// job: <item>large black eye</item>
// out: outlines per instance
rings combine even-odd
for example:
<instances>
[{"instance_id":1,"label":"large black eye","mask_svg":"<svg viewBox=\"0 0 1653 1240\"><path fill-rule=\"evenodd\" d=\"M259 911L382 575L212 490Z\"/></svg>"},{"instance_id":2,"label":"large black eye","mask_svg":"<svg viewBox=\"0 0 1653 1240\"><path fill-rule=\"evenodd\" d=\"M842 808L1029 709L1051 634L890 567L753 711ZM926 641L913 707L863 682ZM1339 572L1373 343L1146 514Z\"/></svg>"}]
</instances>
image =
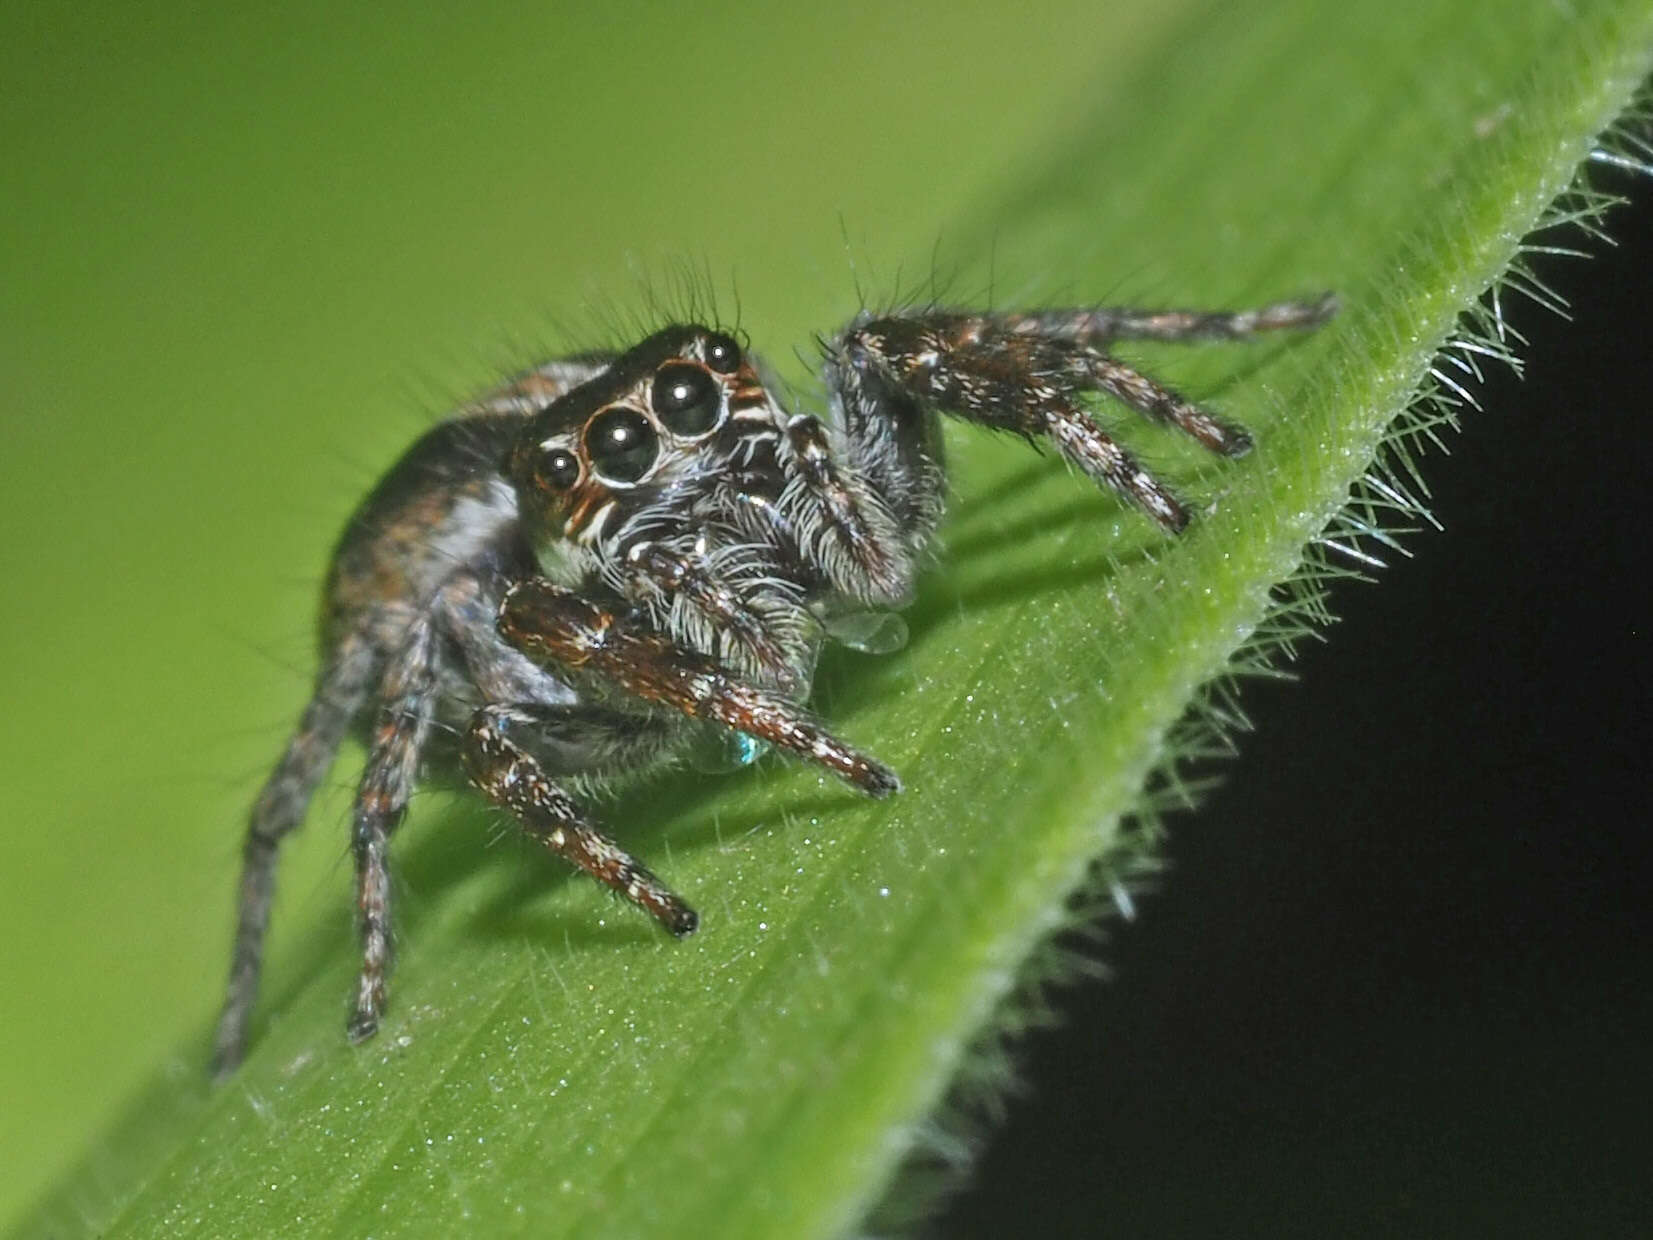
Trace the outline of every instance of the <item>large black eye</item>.
<instances>
[{"instance_id":1,"label":"large black eye","mask_svg":"<svg viewBox=\"0 0 1653 1240\"><path fill-rule=\"evenodd\" d=\"M727 335L713 333L706 340L702 349L706 363L714 371L725 374L732 373L738 369L741 363L741 350L737 342Z\"/></svg>"},{"instance_id":2,"label":"large black eye","mask_svg":"<svg viewBox=\"0 0 1653 1240\"><path fill-rule=\"evenodd\" d=\"M595 416L585 429L584 441L587 453L595 469L611 481L633 482L644 476L656 459L659 438L641 413L623 406L613 406Z\"/></svg>"},{"instance_id":3,"label":"large black eye","mask_svg":"<svg viewBox=\"0 0 1653 1240\"><path fill-rule=\"evenodd\" d=\"M537 467L538 478L549 488L555 490L566 490L577 482L580 472L579 460L566 447L556 447L541 453Z\"/></svg>"},{"instance_id":4,"label":"large black eye","mask_svg":"<svg viewBox=\"0 0 1653 1240\"><path fill-rule=\"evenodd\" d=\"M654 411L668 428L678 435L690 437L705 433L715 425L720 413L720 387L705 369L688 362L669 362L659 368L653 381L651 400Z\"/></svg>"}]
</instances>

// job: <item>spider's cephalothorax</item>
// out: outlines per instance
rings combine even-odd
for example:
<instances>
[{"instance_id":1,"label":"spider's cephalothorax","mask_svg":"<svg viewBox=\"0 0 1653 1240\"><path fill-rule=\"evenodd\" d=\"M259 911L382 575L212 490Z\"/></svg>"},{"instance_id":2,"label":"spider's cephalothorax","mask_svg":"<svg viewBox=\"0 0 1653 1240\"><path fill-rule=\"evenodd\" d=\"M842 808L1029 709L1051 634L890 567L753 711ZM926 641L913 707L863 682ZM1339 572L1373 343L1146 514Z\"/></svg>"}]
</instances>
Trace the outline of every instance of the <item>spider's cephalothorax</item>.
<instances>
[{"instance_id":1,"label":"spider's cephalothorax","mask_svg":"<svg viewBox=\"0 0 1653 1240\"><path fill-rule=\"evenodd\" d=\"M309 707L253 808L245 842L237 937L215 1056L221 1072L240 1062L258 979L279 840L296 827L345 734L358 729L368 746L351 829L364 954L348 1027L353 1040L372 1035L383 1013L391 937L386 847L424 767L450 767L547 847L647 911L677 936L694 931L698 917L681 899L598 829L579 802L592 789L674 758L704 735L741 736L821 765L873 797L898 789L895 773L826 732L803 707L821 638L843 614L905 604L941 513L944 486L939 413L1041 442L1178 533L1188 511L1085 412L1089 394L1107 395L1227 456L1248 451L1249 437L1105 353L1110 339L1228 339L1320 324L1335 309L1332 297L1231 313L1089 309L987 314L927 310L858 319L827 344L822 371L831 403L826 418L787 412L736 339L708 327L671 325L622 353L547 362L432 429L396 464L356 511L335 552L324 600L321 668Z\"/></svg>"}]
</instances>

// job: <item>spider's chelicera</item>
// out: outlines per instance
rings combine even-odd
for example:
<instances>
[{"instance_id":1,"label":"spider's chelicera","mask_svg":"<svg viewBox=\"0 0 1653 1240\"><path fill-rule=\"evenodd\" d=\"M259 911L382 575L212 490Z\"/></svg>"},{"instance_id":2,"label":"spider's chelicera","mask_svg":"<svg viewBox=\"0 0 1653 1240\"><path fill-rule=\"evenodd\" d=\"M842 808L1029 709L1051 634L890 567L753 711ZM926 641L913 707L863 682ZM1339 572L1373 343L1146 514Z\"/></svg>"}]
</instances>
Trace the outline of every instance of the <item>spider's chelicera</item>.
<instances>
[{"instance_id":1,"label":"spider's chelicera","mask_svg":"<svg viewBox=\"0 0 1653 1240\"><path fill-rule=\"evenodd\" d=\"M391 935L387 848L423 767L446 763L543 845L648 912L675 936L696 930L696 912L595 824L580 799L615 779L674 759L709 733L753 740L823 766L866 794L883 798L899 789L895 772L831 734L804 708L818 649L835 616L905 605L943 509L940 413L1044 443L1174 533L1185 528L1188 510L1085 412L1086 395L1102 393L1231 457L1249 449L1249 437L1105 352L1110 340L1228 340L1322 323L1335 308L1331 296L1232 313L1095 309L971 314L930 309L857 319L826 345L822 370L831 405L826 418L788 411L735 338L704 326L669 325L619 355L589 355L540 365L431 430L387 473L354 514L336 550L324 593L321 667L312 699L249 817L231 975L215 1048L220 1072L240 1062L260 971L279 841L296 827L346 733L360 728L369 751L353 810L352 839L364 956L347 1028L353 1041L373 1035L385 1009Z\"/></svg>"}]
</instances>

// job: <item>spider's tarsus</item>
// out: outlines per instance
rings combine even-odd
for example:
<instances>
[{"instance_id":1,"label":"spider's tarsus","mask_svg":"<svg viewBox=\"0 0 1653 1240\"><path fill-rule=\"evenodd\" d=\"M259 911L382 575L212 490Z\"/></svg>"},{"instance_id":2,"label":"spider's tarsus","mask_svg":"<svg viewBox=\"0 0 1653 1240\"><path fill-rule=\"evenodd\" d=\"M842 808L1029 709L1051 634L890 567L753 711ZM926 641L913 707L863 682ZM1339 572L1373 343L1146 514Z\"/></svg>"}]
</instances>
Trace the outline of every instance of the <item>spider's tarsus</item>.
<instances>
[{"instance_id":1,"label":"spider's tarsus","mask_svg":"<svg viewBox=\"0 0 1653 1240\"><path fill-rule=\"evenodd\" d=\"M695 911L684 904L674 910L671 919L662 919L661 924L676 938L684 938L694 933L699 927L699 916Z\"/></svg>"},{"instance_id":2,"label":"spider's tarsus","mask_svg":"<svg viewBox=\"0 0 1653 1240\"><path fill-rule=\"evenodd\" d=\"M1254 330L1291 329L1311 329L1321 326L1339 311L1341 304L1338 294L1333 291L1326 291L1313 298L1277 303L1257 312Z\"/></svg>"},{"instance_id":3,"label":"spider's tarsus","mask_svg":"<svg viewBox=\"0 0 1653 1240\"><path fill-rule=\"evenodd\" d=\"M244 1018L239 1011L225 1012L215 1033L213 1050L209 1067L210 1077L215 1082L227 1079L239 1066L243 1058L246 1039Z\"/></svg>"},{"instance_id":4,"label":"spider's tarsus","mask_svg":"<svg viewBox=\"0 0 1653 1240\"><path fill-rule=\"evenodd\" d=\"M353 1045L357 1045L374 1037L379 1030L379 1021L376 1015L356 1011L351 1017L346 1027L348 1041Z\"/></svg>"},{"instance_id":5,"label":"spider's tarsus","mask_svg":"<svg viewBox=\"0 0 1653 1240\"><path fill-rule=\"evenodd\" d=\"M865 773L858 773L853 782L868 795L876 799L882 799L901 791L902 786L898 775L891 768L867 759Z\"/></svg>"}]
</instances>

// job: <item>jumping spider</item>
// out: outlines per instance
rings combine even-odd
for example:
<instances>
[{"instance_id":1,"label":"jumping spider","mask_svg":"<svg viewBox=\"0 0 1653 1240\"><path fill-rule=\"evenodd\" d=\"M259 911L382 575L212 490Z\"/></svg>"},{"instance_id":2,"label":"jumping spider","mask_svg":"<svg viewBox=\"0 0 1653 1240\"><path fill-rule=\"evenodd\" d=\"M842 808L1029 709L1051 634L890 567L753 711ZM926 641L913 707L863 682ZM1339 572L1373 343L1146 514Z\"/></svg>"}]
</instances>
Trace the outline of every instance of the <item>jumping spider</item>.
<instances>
[{"instance_id":1,"label":"jumping spider","mask_svg":"<svg viewBox=\"0 0 1653 1240\"><path fill-rule=\"evenodd\" d=\"M830 734L803 708L823 633L835 614L905 605L943 509L944 478L939 413L1049 444L1093 480L1117 491L1174 534L1188 524L1188 511L1085 412L1085 393L1105 394L1229 457L1249 450L1249 436L1105 353L1113 339L1214 340L1321 324L1336 308L1330 296L1231 313L1084 309L979 314L928 309L858 318L823 348L829 417L789 413L738 341L707 326L669 325L624 352L555 360L525 373L426 433L374 488L352 517L333 555L321 618L322 664L311 701L254 806L247 827L232 966L215 1048L219 1073L240 1062L258 982L279 841L297 826L347 731L360 729L369 753L354 804L352 840L364 957L347 1027L353 1042L374 1035L385 1008L391 935L387 848L423 766L445 763L546 847L641 907L677 937L696 930L697 913L588 818L577 796L678 756L708 732L746 737L820 764L872 797L897 791L896 773Z\"/></svg>"}]
</instances>

